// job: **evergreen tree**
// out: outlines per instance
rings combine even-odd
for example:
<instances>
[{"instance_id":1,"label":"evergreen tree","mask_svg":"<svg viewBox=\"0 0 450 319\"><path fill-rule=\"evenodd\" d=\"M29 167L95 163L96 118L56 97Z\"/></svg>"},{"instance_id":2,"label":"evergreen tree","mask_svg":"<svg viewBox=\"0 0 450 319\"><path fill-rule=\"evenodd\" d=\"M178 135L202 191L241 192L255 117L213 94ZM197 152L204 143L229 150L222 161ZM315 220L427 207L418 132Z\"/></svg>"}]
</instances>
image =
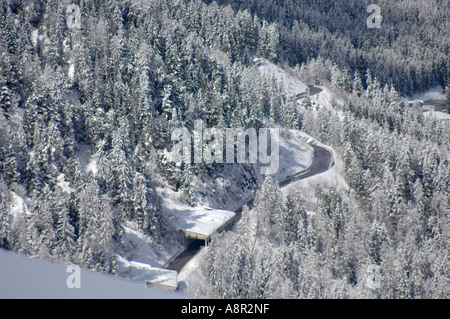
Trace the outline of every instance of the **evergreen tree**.
<instances>
[{"instance_id":1,"label":"evergreen tree","mask_svg":"<svg viewBox=\"0 0 450 319\"><path fill-rule=\"evenodd\" d=\"M284 200L277 182L274 183L270 177L267 177L262 186L255 199L255 206L254 210L257 218L256 231L256 236L260 237L263 233L272 241L280 242L283 236L282 231L283 223L282 218L285 209Z\"/></svg>"},{"instance_id":2,"label":"evergreen tree","mask_svg":"<svg viewBox=\"0 0 450 319\"><path fill-rule=\"evenodd\" d=\"M3 83L0 89L0 105L2 109L3 107L4 113L7 117L9 113L9 111L12 107L12 93L10 89L8 87L6 83Z\"/></svg>"},{"instance_id":3,"label":"evergreen tree","mask_svg":"<svg viewBox=\"0 0 450 319\"><path fill-rule=\"evenodd\" d=\"M450 112L450 85L446 85L448 86L445 89L445 99L447 106L447 111Z\"/></svg>"},{"instance_id":4,"label":"evergreen tree","mask_svg":"<svg viewBox=\"0 0 450 319\"><path fill-rule=\"evenodd\" d=\"M78 204L79 224L78 255L79 262L84 264L91 268L102 270L107 266L108 256L108 252L111 246L112 240L115 230L111 205L107 197L99 195L99 189L96 181L88 174L85 186L80 192L78 196L79 200Z\"/></svg>"},{"instance_id":5,"label":"evergreen tree","mask_svg":"<svg viewBox=\"0 0 450 319\"><path fill-rule=\"evenodd\" d=\"M294 98L289 98L282 104L281 115L281 123L286 127L292 129L297 129L299 128L299 124L297 110L297 104Z\"/></svg>"},{"instance_id":6,"label":"evergreen tree","mask_svg":"<svg viewBox=\"0 0 450 319\"><path fill-rule=\"evenodd\" d=\"M369 239L369 256L371 257L371 261L375 264L380 265L382 261L381 254L383 242L387 239L385 231L383 228L383 226L375 222L373 223L371 232L372 232L371 236Z\"/></svg>"},{"instance_id":7,"label":"evergreen tree","mask_svg":"<svg viewBox=\"0 0 450 319\"><path fill-rule=\"evenodd\" d=\"M182 190L186 196L186 199L189 204L189 205L194 206L196 201L195 196L193 184L193 179L194 175L192 167L189 162L182 162L182 167L180 171L180 190Z\"/></svg>"},{"instance_id":8,"label":"evergreen tree","mask_svg":"<svg viewBox=\"0 0 450 319\"><path fill-rule=\"evenodd\" d=\"M282 234L284 238L285 244L288 245L291 243L297 243L300 237L306 236L307 220L306 211L303 204L303 199L298 196L294 194L286 197L286 209L284 213L283 224L285 225L285 229Z\"/></svg>"},{"instance_id":9,"label":"evergreen tree","mask_svg":"<svg viewBox=\"0 0 450 319\"><path fill-rule=\"evenodd\" d=\"M354 77L352 87L352 93L358 95L356 96L361 96L362 93L364 88L363 87L360 74L357 70L354 75Z\"/></svg>"},{"instance_id":10,"label":"evergreen tree","mask_svg":"<svg viewBox=\"0 0 450 319\"><path fill-rule=\"evenodd\" d=\"M133 183L133 190L134 194L133 199L133 203L134 213L132 217L136 220L140 229L143 230L147 227L148 222L147 220L148 208L149 210L147 199L148 190L146 184L145 178L140 172L136 172Z\"/></svg>"},{"instance_id":11,"label":"evergreen tree","mask_svg":"<svg viewBox=\"0 0 450 319\"><path fill-rule=\"evenodd\" d=\"M64 209L64 208L57 213L57 224L56 228L57 236L57 241L55 250L55 254L58 258L62 259L66 259L70 260L74 253L76 249L76 244L75 240L76 238L75 233L75 229L72 225L70 221L69 214L68 210Z\"/></svg>"},{"instance_id":12,"label":"evergreen tree","mask_svg":"<svg viewBox=\"0 0 450 319\"><path fill-rule=\"evenodd\" d=\"M5 249L10 249L10 230L11 226L10 223L9 212L7 208L10 203L10 193L9 189L4 181L0 179L0 248Z\"/></svg>"},{"instance_id":13,"label":"evergreen tree","mask_svg":"<svg viewBox=\"0 0 450 319\"><path fill-rule=\"evenodd\" d=\"M52 257L56 243L56 236L55 221L51 204L54 200L54 194L51 190L48 184L44 184L43 188L40 193L36 195L33 199L34 204L31 210L32 212L30 219L28 234L31 235L29 245L30 243L30 254L44 259L48 259Z\"/></svg>"}]
</instances>

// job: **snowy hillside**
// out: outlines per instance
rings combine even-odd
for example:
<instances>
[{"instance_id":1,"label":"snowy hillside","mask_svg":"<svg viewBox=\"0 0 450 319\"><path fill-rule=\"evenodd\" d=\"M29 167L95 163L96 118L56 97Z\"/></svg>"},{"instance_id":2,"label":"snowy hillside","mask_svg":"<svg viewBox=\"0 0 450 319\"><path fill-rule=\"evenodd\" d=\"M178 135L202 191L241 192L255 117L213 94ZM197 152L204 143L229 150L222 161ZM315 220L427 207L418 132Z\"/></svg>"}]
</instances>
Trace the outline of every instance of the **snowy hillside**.
<instances>
[{"instance_id":1,"label":"snowy hillside","mask_svg":"<svg viewBox=\"0 0 450 319\"><path fill-rule=\"evenodd\" d=\"M285 91L288 96L293 96L295 97L304 94L308 92L308 87L305 83L301 81L295 76L287 72L278 66L272 63L266 59L258 58L253 60L254 65L253 67L261 73L261 74L269 79L275 79L277 83L283 87Z\"/></svg>"},{"instance_id":2,"label":"snowy hillside","mask_svg":"<svg viewBox=\"0 0 450 319\"><path fill-rule=\"evenodd\" d=\"M122 294L101 276L83 269L81 290L64 288L65 265L71 264L100 273L117 275L116 283L146 285L216 298L449 298L448 262L450 175L450 92L448 55L450 27L448 0L418 0L384 1L368 6L367 1L327 0L256 1L228 0L135 0L43 1L3 0L0 6L0 249L32 258L0 254L1 295L34 296L43 290L43 296L71 297Z\"/></svg>"},{"instance_id":3,"label":"snowy hillside","mask_svg":"<svg viewBox=\"0 0 450 319\"><path fill-rule=\"evenodd\" d=\"M259 162L255 164L216 164L217 170L211 174L211 171L199 171L198 176L192 176L190 180L190 186L193 190L194 195L196 202L196 206L203 206L220 209L234 210L246 202L251 195L256 181L261 184L264 180L264 176L261 175L261 167L268 166ZM289 130L278 126L279 132L278 136L273 136L274 140L279 146L278 161L275 173L271 175L276 179L280 181L291 175L298 173L306 169L311 165L313 157L313 151L311 147L307 142L311 139L304 133L297 130ZM171 196L169 193L162 190L161 197L166 198ZM178 200L182 200L183 195L181 192L178 196ZM168 157L172 157L171 153L164 152Z\"/></svg>"}]
</instances>

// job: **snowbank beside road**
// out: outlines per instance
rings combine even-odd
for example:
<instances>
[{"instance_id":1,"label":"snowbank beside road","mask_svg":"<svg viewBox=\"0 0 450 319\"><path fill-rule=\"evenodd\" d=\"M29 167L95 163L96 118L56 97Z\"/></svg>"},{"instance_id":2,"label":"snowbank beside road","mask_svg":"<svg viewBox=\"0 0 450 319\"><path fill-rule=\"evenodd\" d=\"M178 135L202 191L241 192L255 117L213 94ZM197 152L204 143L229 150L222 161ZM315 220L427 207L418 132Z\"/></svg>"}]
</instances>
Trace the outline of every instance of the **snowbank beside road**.
<instances>
[{"instance_id":1,"label":"snowbank beside road","mask_svg":"<svg viewBox=\"0 0 450 319\"><path fill-rule=\"evenodd\" d=\"M177 272L172 270L165 269L163 268L153 267L147 264L134 261L129 261L124 258L120 256L117 256L117 260L118 272L121 276L128 276L132 281L143 284L148 284L153 285L160 288L173 291L177 289Z\"/></svg>"},{"instance_id":2,"label":"snowbank beside road","mask_svg":"<svg viewBox=\"0 0 450 319\"><path fill-rule=\"evenodd\" d=\"M337 97L334 93L326 88L322 88L324 89L319 93L311 96L310 97L311 102L331 110L331 109L342 110L344 103L344 102Z\"/></svg>"}]
</instances>

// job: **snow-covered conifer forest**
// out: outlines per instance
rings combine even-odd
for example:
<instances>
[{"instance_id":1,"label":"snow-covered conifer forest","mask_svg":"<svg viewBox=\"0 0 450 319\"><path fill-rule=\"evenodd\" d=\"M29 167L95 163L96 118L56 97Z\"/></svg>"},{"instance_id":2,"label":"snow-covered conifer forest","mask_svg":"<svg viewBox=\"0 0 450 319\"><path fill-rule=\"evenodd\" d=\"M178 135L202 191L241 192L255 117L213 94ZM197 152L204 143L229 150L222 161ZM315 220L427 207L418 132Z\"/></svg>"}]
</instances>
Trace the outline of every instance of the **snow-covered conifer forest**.
<instances>
[{"instance_id":1,"label":"snow-covered conifer forest","mask_svg":"<svg viewBox=\"0 0 450 319\"><path fill-rule=\"evenodd\" d=\"M200 297L221 298L450 298L450 114L450 2L446 0L335 0L241 1L235 0L0 0L0 248L16 253L117 275L133 260L163 269L186 245L179 212L203 207L205 211L242 209L240 221L225 230L214 233L188 269L194 276L182 272L184 294ZM182 126L192 131L196 119L217 130L277 127L281 130L279 173L262 176L257 164L175 161L173 132ZM297 180L288 178L315 165L317 160L311 145L322 145L333 154L328 170ZM369 27L367 6L376 1L382 17L380 28Z\"/></svg>"}]
</instances>

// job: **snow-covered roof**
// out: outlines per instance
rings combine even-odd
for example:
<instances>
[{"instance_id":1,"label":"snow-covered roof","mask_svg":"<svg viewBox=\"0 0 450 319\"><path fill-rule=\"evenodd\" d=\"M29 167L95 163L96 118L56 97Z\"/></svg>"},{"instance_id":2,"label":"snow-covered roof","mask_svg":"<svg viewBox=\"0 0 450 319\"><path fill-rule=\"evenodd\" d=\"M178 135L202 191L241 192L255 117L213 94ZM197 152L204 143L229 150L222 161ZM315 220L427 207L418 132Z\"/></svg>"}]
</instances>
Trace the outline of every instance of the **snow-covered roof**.
<instances>
[{"instance_id":1,"label":"snow-covered roof","mask_svg":"<svg viewBox=\"0 0 450 319\"><path fill-rule=\"evenodd\" d=\"M153 267L147 264L139 262L133 261L129 261L124 258L120 256L117 256L117 265L119 274L127 273L131 280L137 282L144 283L148 283L154 286L163 287L167 287L168 289L175 290L177 287L177 272L173 270L164 269L164 268Z\"/></svg>"},{"instance_id":2,"label":"snow-covered roof","mask_svg":"<svg viewBox=\"0 0 450 319\"><path fill-rule=\"evenodd\" d=\"M177 228L184 231L187 237L202 239L207 239L215 232L229 222L235 216L234 212L226 210L213 209L205 207L192 207L175 203L172 201L166 201L166 208L171 211L175 218L174 222Z\"/></svg>"}]
</instances>

